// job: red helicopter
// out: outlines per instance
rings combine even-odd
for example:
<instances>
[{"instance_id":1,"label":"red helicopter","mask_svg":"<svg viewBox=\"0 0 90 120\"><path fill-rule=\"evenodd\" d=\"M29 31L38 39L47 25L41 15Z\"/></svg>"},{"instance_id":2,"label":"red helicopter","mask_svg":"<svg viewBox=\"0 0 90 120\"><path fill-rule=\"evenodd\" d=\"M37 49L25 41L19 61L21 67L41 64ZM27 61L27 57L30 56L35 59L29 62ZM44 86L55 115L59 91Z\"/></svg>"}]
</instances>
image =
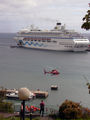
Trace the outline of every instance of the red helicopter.
<instances>
[{"instance_id":1,"label":"red helicopter","mask_svg":"<svg viewBox=\"0 0 90 120\"><path fill-rule=\"evenodd\" d=\"M61 73L57 71L59 70L54 69L50 71L46 71L44 68L44 74L48 74L57 75Z\"/></svg>"}]
</instances>

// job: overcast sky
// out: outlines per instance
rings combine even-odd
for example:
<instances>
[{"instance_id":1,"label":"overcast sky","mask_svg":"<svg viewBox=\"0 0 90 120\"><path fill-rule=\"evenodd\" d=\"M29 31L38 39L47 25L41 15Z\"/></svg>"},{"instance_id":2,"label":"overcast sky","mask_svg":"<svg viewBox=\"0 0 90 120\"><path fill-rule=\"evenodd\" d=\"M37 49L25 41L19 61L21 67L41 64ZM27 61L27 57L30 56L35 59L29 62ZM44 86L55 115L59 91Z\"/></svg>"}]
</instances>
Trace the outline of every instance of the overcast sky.
<instances>
[{"instance_id":1,"label":"overcast sky","mask_svg":"<svg viewBox=\"0 0 90 120\"><path fill-rule=\"evenodd\" d=\"M66 28L69 29L73 29L79 32L87 32L87 33L90 32L90 30L88 32L86 31L81 29L82 21L83 23L82 19L87 12L90 8L88 4L89 2L90 4L90 0L0 0L0 32L17 32L21 29L25 27L29 26L32 24L33 24L37 27L44 29L52 29L55 25L57 21L63 23L61 24L66 24Z\"/></svg>"}]
</instances>

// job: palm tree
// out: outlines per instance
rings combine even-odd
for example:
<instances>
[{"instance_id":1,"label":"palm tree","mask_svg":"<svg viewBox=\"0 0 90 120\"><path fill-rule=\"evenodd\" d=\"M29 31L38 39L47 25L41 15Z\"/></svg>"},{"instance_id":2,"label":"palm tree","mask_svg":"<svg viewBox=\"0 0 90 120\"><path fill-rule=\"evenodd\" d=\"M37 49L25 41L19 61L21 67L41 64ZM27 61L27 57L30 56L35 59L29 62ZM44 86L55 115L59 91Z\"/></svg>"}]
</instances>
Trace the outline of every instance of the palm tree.
<instances>
[{"instance_id":1,"label":"palm tree","mask_svg":"<svg viewBox=\"0 0 90 120\"><path fill-rule=\"evenodd\" d=\"M83 19L82 19L84 22L81 27L82 28L88 30L90 29L90 10L88 10L87 13Z\"/></svg>"}]
</instances>

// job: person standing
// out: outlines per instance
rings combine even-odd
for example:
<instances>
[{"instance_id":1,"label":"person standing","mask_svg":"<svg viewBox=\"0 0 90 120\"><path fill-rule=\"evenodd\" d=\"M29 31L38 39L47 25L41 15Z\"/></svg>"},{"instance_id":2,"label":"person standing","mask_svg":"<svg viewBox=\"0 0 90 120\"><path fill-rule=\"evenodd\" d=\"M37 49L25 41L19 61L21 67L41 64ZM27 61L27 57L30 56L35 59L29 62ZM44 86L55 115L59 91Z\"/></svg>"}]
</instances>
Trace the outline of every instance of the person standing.
<instances>
[{"instance_id":1,"label":"person standing","mask_svg":"<svg viewBox=\"0 0 90 120\"><path fill-rule=\"evenodd\" d=\"M23 103L21 103L20 114L20 120L23 120Z\"/></svg>"},{"instance_id":2,"label":"person standing","mask_svg":"<svg viewBox=\"0 0 90 120\"><path fill-rule=\"evenodd\" d=\"M43 118L44 112L45 102L44 104L43 100L41 100L40 107L40 114Z\"/></svg>"}]
</instances>

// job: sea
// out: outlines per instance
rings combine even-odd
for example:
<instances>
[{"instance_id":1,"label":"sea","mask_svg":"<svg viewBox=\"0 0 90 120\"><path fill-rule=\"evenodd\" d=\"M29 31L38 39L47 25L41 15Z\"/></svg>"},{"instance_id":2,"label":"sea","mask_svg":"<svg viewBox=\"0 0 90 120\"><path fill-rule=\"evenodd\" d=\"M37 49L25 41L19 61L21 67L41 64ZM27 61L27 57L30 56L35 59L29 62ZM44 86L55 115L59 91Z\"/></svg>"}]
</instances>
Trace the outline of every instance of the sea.
<instances>
[{"instance_id":1,"label":"sea","mask_svg":"<svg viewBox=\"0 0 90 120\"><path fill-rule=\"evenodd\" d=\"M39 50L31 49L20 48L14 47L16 48L9 47L13 45L16 46L16 41L13 39L16 35L16 33L0 33L0 87L8 88L9 89L14 89L12 88L18 89L23 87L27 87L30 90L35 90L39 89L42 91L48 91L49 95L44 101L46 106L53 106L53 107L57 106L57 107L61 105L66 99L76 102L80 103L82 106L90 108L90 96L87 84L87 82L90 82L90 53L89 51L85 52L63 52ZM60 73L61 74L57 75L44 74L44 68L48 71L53 69L57 69ZM35 105L39 106L41 99L34 99L36 100L32 100L25 104ZM51 85L58 85L58 90L54 91L51 90ZM20 104L20 101L12 101L16 104ZM90 35L84 34L85 35L90 39Z\"/></svg>"}]
</instances>

